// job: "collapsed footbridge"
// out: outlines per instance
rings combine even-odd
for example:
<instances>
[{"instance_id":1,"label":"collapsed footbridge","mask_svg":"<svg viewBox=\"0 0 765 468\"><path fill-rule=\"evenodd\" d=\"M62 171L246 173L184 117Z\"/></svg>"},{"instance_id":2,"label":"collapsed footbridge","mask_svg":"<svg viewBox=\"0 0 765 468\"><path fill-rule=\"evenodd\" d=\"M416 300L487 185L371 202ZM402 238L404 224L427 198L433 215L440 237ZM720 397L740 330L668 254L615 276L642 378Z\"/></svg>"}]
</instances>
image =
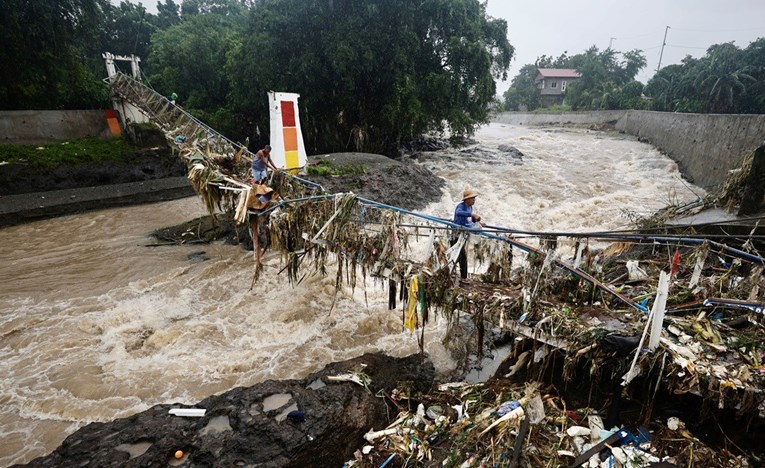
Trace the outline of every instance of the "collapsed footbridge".
<instances>
[{"instance_id":1,"label":"collapsed footbridge","mask_svg":"<svg viewBox=\"0 0 765 468\"><path fill-rule=\"evenodd\" d=\"M674 391L719 399L714 383L731 382L735 390L721 395L732 403L745 401L744 395L758 395L750 404L763 402L765 381L751 371L743 380L739 371L743 367L754 369L765 346L761 338L762 327L765 261L754 246L755 237L708 237L692 233L672 234L657 222L649 229L612 232L526 232L496 225L468 232L448 220L345 193L327 193L320 185L284 170L273 175L268 186L276 195L266 201L252 195L260 190L249 182L249 167L253 156L244 145L229 140L133 77L117 73L108 80L116 95L140 109L162 129L168 141L189 166L189 179L212 213L223 211L249 226L256 252L255 275L264 273L260 264L260 248L276 250L282 257L283 272L295 283L312 274L335 274L337 291L344 286L355 288L370 278L388 287L390 309L396 309L400 298L402 327L418 335L422 349L426 325L437 311L449 320L448 338L470 320L473 353L480 355L487 347L488 330L506 330L546 350L534 359L539 362L554 354L567 356L566 362L584 359L607 365L628 384L637 375L652 376ZM462 283L452 275L457 255L468 242L483 272ZM614 360L608 337L636 336L628 357ZM727 352L739 342L751 339L757 344L736 357ZM746 327L734 330L726 323L746 317ZM686 377L666 379L666 368ZM654 364L658 355L665 361L660 371ZM712 355L725 356L723 361L709 361ZM654 352L640 353L645 346ZM660 286L659 276L668 278Z\"/></svg>"}]
</instances>

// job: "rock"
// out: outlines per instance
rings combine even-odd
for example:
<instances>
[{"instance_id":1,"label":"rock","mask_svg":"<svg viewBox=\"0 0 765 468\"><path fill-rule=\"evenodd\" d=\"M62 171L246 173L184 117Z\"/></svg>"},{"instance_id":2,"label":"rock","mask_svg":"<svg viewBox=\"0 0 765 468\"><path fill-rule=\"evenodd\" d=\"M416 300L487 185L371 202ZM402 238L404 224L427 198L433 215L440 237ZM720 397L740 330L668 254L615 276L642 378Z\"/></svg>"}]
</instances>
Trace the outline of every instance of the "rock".
<instances>
[{"instance_id":1,"label":"rock","mask_svg":"<svg viewBox=\"0 0 765 468\"><path fill-rule=\"evenodd\" d=\"M385 427L396 410L389 411L384 399L374 396L380 389L388 393L395 388L405 388L413 394L428 391L433 384L435 372L432 362L417 355L401 358L394 358L379 354L367 354L350 360L332 364L302 380L268 381L249 387L239 387L203 400L192 406L207 409L205 416L200 418L177 417L167 413L171 408L184 406L176 404L162 404L132 416L107 423L91 423L71 435L51 454L31 461L28 466L42 467L75 466L121 467L126 466L163 466L179 464L175 453L182 451L181 463L185 467L233 466L281 467L286 466L341 466L362 443L364 434L372 427ZM370 377L369 389L350 382L335 383L327 382L325 386L309 385L328 376L360 370ZM270 396L279 397L268 400L277 402L272 408L263 402ZM304 421L295 421L294 411L301 411Z\"/></svg>"},{"instance_id":2,"label":"rock","mask_svg":"<svg viewBox=\"0 0 765 468\"><path fill-rule=\"evenodd\" d=\"M504 153L514 159L522 160L523 156L523 152L512 146L503 144L498 146L499 151Z\"/></svg>"}]
</instances>

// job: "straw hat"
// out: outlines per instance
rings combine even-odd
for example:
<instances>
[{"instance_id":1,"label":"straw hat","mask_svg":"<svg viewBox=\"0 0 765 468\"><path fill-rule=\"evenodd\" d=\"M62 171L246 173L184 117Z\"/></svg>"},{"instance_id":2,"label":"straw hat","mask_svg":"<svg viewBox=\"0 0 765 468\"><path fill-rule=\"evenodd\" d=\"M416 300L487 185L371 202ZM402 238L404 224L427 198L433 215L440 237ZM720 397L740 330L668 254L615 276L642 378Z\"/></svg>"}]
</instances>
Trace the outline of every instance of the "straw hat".
<instances>
[{"instance_id":1,"label":"straw hat","mask_svg":"<svg viewBox=\"0 0 765 468\"><path fill-rule=\"evenodd\" d=\"M471 189L468 188L463 191L463 194L462 201L466 200L470 198L475 198L479 194Z\"/></svg>"}]
</instances>

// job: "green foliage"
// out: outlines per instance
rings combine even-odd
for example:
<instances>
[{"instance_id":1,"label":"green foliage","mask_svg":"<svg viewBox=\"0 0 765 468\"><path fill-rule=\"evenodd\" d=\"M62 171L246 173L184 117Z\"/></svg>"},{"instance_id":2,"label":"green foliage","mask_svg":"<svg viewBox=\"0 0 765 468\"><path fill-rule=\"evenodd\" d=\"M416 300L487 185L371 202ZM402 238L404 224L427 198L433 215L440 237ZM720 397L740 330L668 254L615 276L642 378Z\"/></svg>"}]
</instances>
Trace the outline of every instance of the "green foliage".
<instances>
[{"instance_id":1,"label":"green foliage","mask_svg":"<svg viewBox=\"0 0 765 468\"><path fill-rule=\"evenodd\" d=\"M652 108L659 111L682 112L738 113L765 113L765 39L761 38L754 41L744 50L731 43L716 44L708 48L705 55L698 60L687 56L680 65L670 65L659 71L647 84L645 93L653 99Z\"/></svg>"},{"instance_id":2,"label":"green foliage","mask_svg":"<svg viewBox=\"0 0 765 468\"><path fill-rule=\"evenodd\" d=\"M615 109L626 108L625 103L636 102L632 97L637 87L636 83L642 88L642 84L634 81L634 76L647 64L642 51L635 50L622 53L609 48L599 52L598 47L592 46L582 54L570 57L569 62L570 67L575 69L583 76L569 84L567 92L567 101L574 110L605 109ZM631 89L627 89L627 95L623 95L622 88L630 83Z\"/></svg>"},{"instance_id":3,"label":"green foliage","mask_svg":"<svg viewBox=\"0 0 765 468\"><path fill-rule=\"evenodd\" d=\"M151 35L157 30L155 17L146 11L143 5L122 0L119 6L114 6L109 3L105 5L103 18L101 22L101 32L102 50L118 55L129 55L133 54L144 58L148 55Z\"/></svg>"},{"instance_id":4,"label":"green foliage","mask_svg":"<svg viewBox=\"0 0 765 468\"><path fill-rule=\"evenodd\" d=\"M601 52L594 45L583 53L570 56L565 52L556 58L545 55L538 57L535 63L525 65L513 79L511 88L504 94L505 110L514 110L524 107L531 112L540 106L540 91L535 81L539 68L551 68L576 69L583 77L569 82L565 95L566 104L574 110L642 108L644 105L640 97L643 85L634 80L635 75L645 66L646 62L643 52L635 50L622 53L609 48Z\"/></svg>"},{"instance_id":5,"label":"green foliage","mask_svg":"<svg viewBox=\"0 0 765 468\"><path fill-rule=\"evenodd\" d=\"M0 109L41 109L88 108L102 105L108 96L108 91L100 82L99 70L103 70L99 47L99 26L104 9L109 4L104 0L68 0L46 1L6 0L0 10L0 37L4 38L0 52Z\"/></svg>"},{"instance_id":6,"label":"green foliage","mask_svg":"<svg viewBox=\"0 0 765 468\"><path fill-rule=\"evenodd\" d=\"M27 164L42 168L52 168L67 164L89 164L106 161L117 161L125 159L125 155L134 154L134 149L122 139L100 139L90 138L43 145L0 145L0 161L12 164Z\"/></svg>"},{"instance_id":7,"label":"green foliage","mask_svg":"<svg viewBox=\"0 0 765 468\"><path fill-rule=\"evenodd\" d=\"M177 24L181 21L180 14L180 6L172 0L165 0L165 4L160 0L157 4L157 8L158 12L157 17L156 24L158 28L163 30Z\"/></svg>"},{"instance_id":8,"label":"green foliage","mask_svg":"<svg viewBox=\"0 0 765 468\"><path fill-rule=\"evenodd\" d=\"M527 64L522 67L519 72L513 79L511 83L511 87L505 92L504 96L505 110L511 111L525 109L531 112L540 106L540 91L534 80L537 75L537 66L533 64Z\"/></svg>"},{"instance_id":9,"label":"green foliage","mask_svg":"<svg viewBox=\"0 0 765 468\"><path fill-rule=\"evenodd\" d=\"M9 0L0 11L0 30L5 42L0 58L0 109L84 108L99 107L109 104L109 90L101 81L105 74L101 53L106 51L120 55L139 55L150 84L163 94L177 93L182 106L232 137L263 143L268 142L269 114L266 95L271 89L301 93L302 128L309 152L363 150L395 154L402 143L430 131L447 131L457 137L470 135L479 124L488 120L488 112L499 109L495 96L495 78L505 79L514 48L507 42L507 22L487 16L484 2L474 0L160 0L155 16L135 1L122 0L117 6L109 0L63 0L54 2Z\"/></svg>"},{"instance_id":10,"label":"green foliage","mask_svg":"<svg viewBox=\"0 0 765 468\"><path fill-rule=\"evenodd\" d=\"M558 113L569 112L572 110L571 106L565 104L559 105L554 105L534 110L534 113L540 114L553 113Z\"/></svg>"},{"instance_id":11,"label":"green foliage","mask_svg":"<svg viewBox=\"0 0 765 468\"><path fill-rule=\"evenodd\" d=\"M479 0L389 0L385 1L337 0L266 0L254 9L242 43L230 57L228 69L233 79L231 105L256 135L268 127L266 92L270 90L287 90L301 94L301 121L309 152L337 151L345 148L393 154L402 142L430 131L442 131L447 127L453 134L470 134L479 123L486 121L495 90L494 78L505 76L513 50L506 40L506 21L488 18Z\"/></svg>"},{"instance_id":12,"label":"green foliage","mask_svg":"<svg viewBox=\"0 0 765 468\"><path fill-rule=\"evenodd\" d=\"M309 176L340 176L358 174L363 174L367 171L361 166L335 166L330 160L321 160L316 164L307 166L306 170Z\"/></svg>"},{"instance_id":13,"label":"green foliage","mask_svg":"<svg viewBox=\"0 0 765 468\"><path fill-rule=\"evenodd\" d=\"M244 16L215 13L194 15L180 23L156 34L152 38L152 53L147 62L151 82L157 90L167 95L175 91L180 97L179 103L192 112L197 109L213 114L219 109L225 107L230 90L229 81L225 71L228 52L236 48L241 38L241 33L245 20Z\"/></svg>"}]
</instances>

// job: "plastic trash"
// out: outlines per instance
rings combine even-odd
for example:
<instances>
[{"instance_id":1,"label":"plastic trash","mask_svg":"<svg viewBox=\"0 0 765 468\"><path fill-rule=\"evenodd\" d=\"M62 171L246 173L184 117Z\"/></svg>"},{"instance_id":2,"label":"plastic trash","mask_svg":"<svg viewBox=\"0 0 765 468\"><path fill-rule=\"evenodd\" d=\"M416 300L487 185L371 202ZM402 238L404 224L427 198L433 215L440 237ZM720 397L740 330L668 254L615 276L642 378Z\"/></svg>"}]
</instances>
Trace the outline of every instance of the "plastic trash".
<instances>
[{"instance_id":1,"label":"plastic trash","mask_svg":"<svg viewBox=\"0 0 765 468\"><path fill-rule=\"evenodd\" d=\"M507 401L501 404L497 411L498 416L503 416L520 407L520 403L516 400L511 401Z\"/></svg>"},{"instance_id":2,"label":"plastic trash","mask_svg":"<svg viewBox=\"0 0 765 468\"><path fill-rule=\"evenodd\" d=\"M535 397L530 400L526 408L530 424L534 425L538 424L543 421L546 415L544 408L544 403L539 395L535 395Z\"/></svg>"},{"instance_id":3,"label":"plastic trash","mask_svg":"<svg viewBox=\"0 0 765 468\"><path fill-rule=\"evenodd\" d=\"M434 420L434 421L444 413L442 412L444 412L442 407L438 405L434 405L427 408L426 415L429 419Z\"/></svg>"},{"instance_id":4,"label":"plastic trash","mask_svg":"<svg viewBox=\"0 0 765 468\"><path fill-rule=\"evenodd\" d=\"M628 277L630 281L637 281L646 279L648 276L646 272L639 267L639 261L635 260L630 260L626 262L626 266L628 271Z\"/></svg>"},{"instance_id":5,"label":"plastic trash","mask_svg":"<svg viewBox=\"0 0 765 468\"><path fill-rule=\"evenodd\" d=\"M604 424L601 417L597 415L588 415L588 421L589 427L591 431L591 441L596 442L600 440L600 433L604 428Z\"/></svg>"},{"instance_id":6,"label":"plastic trash","mask_svg":"<svg viewBox=\"0 0 765 468\"><path fill-rule=\"evenodd\" d=\"M581 426L571 426L566 431L569 436L574 437L586 437L590 436L591 432L590 428Z\"/></svg>"},{"instance_id":7,"label":"plastic trash","mask_svg":"<svg viewBox=\"0 0 765 468\"><path fill-rule=\"evenodd\" d=\"M290 411L287 415L286 418L293 422L300 423L304 422L305 420L305 414L303 411L297 410L292 410L294 411Z\"/></svg>"},{"instance_id":8,"label":"plastic trash","mask_svg":"<svg viewBox=\"0 0 765 468\"><path fill-rule=\"evenodd\" d=\"M439 432L435 432L426 438L427 443L431 446L435 446L437 445L445 439L443 439L443 435Z\"/></svg>"},{"instance_id":9,"label":"plastic trash","mask_svg":"<svg viewBox=\"0 0 765 468\"><path fill-rule=\"evenodd\" d=\"M169 414L177 416L188 417L201 417L205 416L206 409L189 408L175 408L169 410Z\"/></svg>"}]
</instances>

